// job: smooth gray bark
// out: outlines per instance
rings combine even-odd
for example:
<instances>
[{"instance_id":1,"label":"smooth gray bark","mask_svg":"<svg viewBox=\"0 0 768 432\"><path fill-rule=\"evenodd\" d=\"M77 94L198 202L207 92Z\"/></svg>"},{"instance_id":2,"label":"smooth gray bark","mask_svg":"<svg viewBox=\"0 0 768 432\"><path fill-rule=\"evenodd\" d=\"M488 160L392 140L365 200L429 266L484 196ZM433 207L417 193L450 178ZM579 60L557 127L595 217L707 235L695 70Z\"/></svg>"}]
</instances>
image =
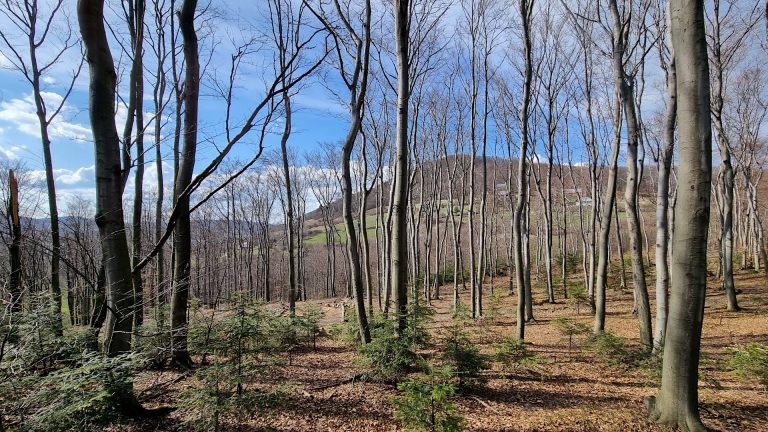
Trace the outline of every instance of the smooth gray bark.
<instances>
[{"instance_id":1,"label":"smooth gray bark","mask_svg":"<svg viewBox=\"0 0 768 432\"><path fill-rule=\"evenodd\" d=\"M700 420L698 406L698 368L707 279L707 245L710 209L712 156L709 77L704 24L703 2L695 0L671 0L671 24L672 42L676 58L677 74L679 167L677 173L677 200L674 212L677 223L672 238L674 250L671 261L671 289L669 315L664 353L661 390L657 398L652 397L647 400L650 417L659 424L675 426L687 431L706 431Z\"/></svg>"},{"instance_id":2,"label":"smooth gray bark","mask_svg":"<svg viewBox=\"0 0 768 432\"><path fill-rule=\"evenodd\" d=\"M409 154L408 149L408 119L410 92L409 53L410 0L395 0L394 4L395 12L395 28L397 63L397 96L396 147L396 170L394 182L395 191L392 206L391 271L391 286L395 296L398 334L402 336L406 330L407 298L408 289L407 284L408 275L407 222L406 212L408 203L408 177L409 172L408 163Z\"/></svg>"},{"instance_id":3,"label":"smooth gray bark","mask_svg":"<svg viewBox=\"0 0 768 432\"><path fill-rule=\"evenodd\" d=\"M618 98L614 103L613 111L614 131L608 177L603 200L602 216L600 222L600 231L597 243L598 255L596 271L595 298L595 316L594 333L604 332L605 326L606 296L608 259L610 238L611 224L616 196L616 187L617 167L620 143L621 106ZM597 205L593 201L593 206Z\"/></svg>"},{"instance_id":4,"label":"smooth gray bark","mask_svg":"<svg viewBox=\"0 0 768 432\"><path fill-rule=\"evenodd\" d=\"M672 52L669 62L666 66L666 83L667 91L666 110L664 128L664 147L660 150L658 158L658 173L656 203L656 237L655 254L656 276L656 326L654 336L654 352L659 350L663 346L665 337L668 311L669 268L668 263L669 239L669 202L670 174L674 150L677 102L676 73L674 54Z\"/></svg>"},{"instance_id":5,"label":"smooth gray bark","mask_svg":"<svg viewBox=\"0 0 768 432\"><path fill-rule=\"evenodd\" d=\"M529 119L533 68L532 59L532 43L531 30L533 6L534 0L521 0L519 10L523 25L523 38L525 62L524 72L523 96L521 101L520 122L521 134L520 153L518 162L517 179L518 188L513 216L514 254L513 252L516 277L516 284L518 291L517 318L517 338L523 341L525 334L526 293L528 285L526 278L529 264L524 262L523 227L523 220L528 194L527 176L528 178L527 159L529 140Z\"/></svg>"}]
</instances>

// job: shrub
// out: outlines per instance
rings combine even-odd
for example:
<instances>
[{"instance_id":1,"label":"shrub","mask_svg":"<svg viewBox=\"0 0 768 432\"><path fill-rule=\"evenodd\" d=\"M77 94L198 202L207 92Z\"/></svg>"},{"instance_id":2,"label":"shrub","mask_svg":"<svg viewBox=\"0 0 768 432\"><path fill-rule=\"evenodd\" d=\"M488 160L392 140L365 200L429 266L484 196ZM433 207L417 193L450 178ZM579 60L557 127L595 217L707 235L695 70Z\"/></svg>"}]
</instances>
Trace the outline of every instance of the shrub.
<instances>
[{"instance_id":1,"label":"shrub","mask_svg":"<svg viewBox=\"0 0 768 432\"><path fill-rule=\"evenodd\" d=\"M464 325L471 319L471 312L469 308L464 302L458 301L456 305L452 307L451 314L451 318L455 321L457 321Z\"/></svg>"},{"instance_id":2,"label":"shrub","mask_svg":"<svg viewBox=\"0 0 768 432\"><path fill-rule=\"evenodd\" d=\"M392 400L396 410L395 417L407 430L424 430L438 432L446 432L461 431L463 423L463 419L457 412L456 406L452 401L456 391L456 386L450 382L455 372L449 368L444 368L436 371L432 370L414 379L410 379L398 384L399 395Z\"/></svg>"},{"instance_id":3,"label":"shrub","mask_svg":"<svg viewBox=\"0 0 768 432\"><path fill-rule=\"evenodd\" d=\"M202 431L218 431L222 429L222 421L225 416L242 415L252 415L257 409L273 407L283 405L286 399L284 388L278 387L273 390L265 392L255 388L243 389L242 383L238 378L237 366L230 362L223 362L201 368L196 371L195 377L201 385L187 388L180 395L180 402L182 422L191 429Z\"/></svg>"},{"instance_id":4,"label":"shrub","mask_svg":"<svg viewBox=\"0 0 768 432\"><path fill-rule=\"evenodd\" d=\"M216 364L199 369L194 375L201 381L202 386L189 387L181 392L179 406L183 407L182 412L182 422L193 430L202 431L212 430L219 431L222 414L229 410L231 390L225 388L224 382L229 376L225 367Z\"/></svg>"},{"instance_id":5,"label":"shrub","mask_svg":"<svg viewBox=\"0 0 768 432\"><path fill-rule=\"evenodd\" d=\"M635 359L634 366L648 373L653 380L658 383L661 383L663 364L663 349L660 349L656 352L643 352ZM705 377L700 371L700 377Z\"/></svg>"},{"instance_id":6,"label":"shrub","mask_svg":"<svg viewBox=\"0 0 768 432\"><path fill-rule=\"evenodd\" d=\"M355 311L351 308L346 308L342 322L334 324L330 327L330 332L331 336L348 346L353 347L358 347L362 342L360 335L358 323ZM372 332L376 323L375 316L369 316L369 327Z\"/></svg>"},{"instance_id":7,"label":"shrub","mask_svg":"<svg viewBox=\"0 0 768 432\"><path fill-rule=\"evenodd\" d=\"M170 357L171 337L170 328L165 324L151 322L135 329L133 348L135 352L142 353L147 359L151 367L158 369L162 368L163 366Z\"/></svg>"},{"instance_id":8,"label":"shrub","mask_svg":"<svg viewBox=\"0 0 768 432\"><path fill-rule=\"evenodd\" d=\"M441 357L444 364L454 370L459 388L471 387L480 384L484 382L481 372L489 367L486 356L481 353L478 347L471 342L466 332L460 326L454 325L449 327L447 336L445 340L441 353Z\"/></svg>"},{"instance_id":9,"label":"shrub","mask_svg":"<svg viewBox=\"0 0 768 432\"><path fill-rule=\"evenodd\" d=\"M26 419L24 429L39 431L81 431L94 425L113 421L119 417L119 413L127 411L125 396L132 391L132 380L135 372L146 364L143 358L134 354L129 354L113 357L105 357L97 353L85 353L78 360L78 365L60 369L42 378L29 377L28 388L35 389L24 399L24 405L33 411L32 415Z\"/></svg>"},{"instance_id":10,"label":"shrub","mask_svg":"<svg viewBox=\"0 0 768 432\"><path fill-rule=\"evenodd\" d=\"M609 332L605 331L590 337L587 342L587 346L593 350L599 360L608 364L615 365L630 364L631 357L626 346L626 339L615 335Z\"/></svg>"},{"instance_id":11,"label":"shrub","mask_svg":"<svg viewBox=\"0 0 768 432\"><path fill-rule=\"evenodd\" d=\"M3 343L0 349L0 412L0 428L6 427L5 419L14 427L19 420L23 422L25 427L36 430L84 430L92 424L116 416L113 395L121 395L120 381L124 375L130 384L131 371L121 370L121 359L105 359L95 353L98 347L95 331L87 327L69 327L59 336L59 316L51 310L49 293L29 293L26 300L27 309L21 314L6 315L9 309L0 312L0 339Z\"/></svg>"},{"instance_id":12,"label":"shrub","mask_svg":"<svg viewBox=\"0 0 768 432\"><path fill-rule=\"evenodd\" d=\"M381 313L370 316L368 322L371 335L371 343L363 344L360 337L356 314L352 311L348 316L347 320L333 327L332 333L347 344L357 348L362 363L372 368L375 375L385 379L395 378L415 364L417 358L415 351L425 346L429 341L430 335L426 326L434 313L433 309L423 304L416 299L408 305L405 332L400 336L396 335L395 327L397 321L392 317L387 317Z\"/></svg>"},{"instance_id":13,"label":"shrub","mask_svg":"<svg viewBox=\"0 0 768 432\"><path fill-rule=\"evenodd\" d=\"M578 253L568 253L565 258L566 274L571 273L573 269L576 269L580 264L582 260L582 255ZM562 269L563 263L563 259L562 255L558 255L555 259L558 267Z\"/></svg>"},{"instance_id":14,"label":"shrub","mask_svg":"<svg viewBox=\"0 0 768 432\"><path fill-rule=\"evenodd\" d=\"M538 364L540 360L538 355L529 351L525 345L524 341L510 337L505 337L500 343L493 345L494 353L494 359L502 364L506 368L510 368L514 366L530 366Z\"/></svg>"},{"instance_id":15,"label":"shrub","mask_svg":"<svg viewBox=\"0 0 768 432\"><path fill-rule=\"evenodd\" d=\"M491 323L496 324L501 314L502 306L503 295L501 290L496 290L489 298L485 305L484 314L484 319Z\"/></svg>"},{"instance_id":16,"label":"shrub","mask_svg":"<svg viewBox=\"0 0 768 432\"><path fill-rule=\"evenodd\" d=\"M414 301L408 304L406 320L407 327L404 336L411 349L416 350L427 346L430 341L430 334L427 328L427 324L431 322L434 314L434 309L422 303L419 296L415 296Z\"/></svg>"},{"instance_id":17,"label":"shrub","mask_svg":"<svg viewBox=\"0 0 768 432\"><path fill-rule=\"evenodd\" d=\"M397 337L395 330L395 322L386 318L382 315L376 315L369 321L372 339L371 343L359 345L358 350L363 362L374 370L375 374L386 379L394 378L401 374L414 364L416 357L412 350L410 341L406 338Z\"/></svg>"},{"instance_id":18,"label":"shrub","mask_svg":"<svg viewBox=\"0 0 768 432\"><path fill-rule=\"evenodd\" d=\"M568 287L569 297L568 301L576 310L577 316L580 312L580 307L589 304L589 297L583 284L578 284Z\"/></svg>"},{"instance_id":19,"label":"shrub","mask_svg":"<svg viewBox=\"0 0 768 432\"><path fill-rule=\"evenodd\" d=\"M67 329L63 336L57 335L57 323L58 315L53 312L50 306L50 295L47 293L29 294L29 309L23 313L14 315L10 323L4 322L0 329L0 340L5 341L1 367L12 374L45 373L70 363L84 351L97 349L95 334L87 328L81 327Z\"/></svg>"},{"instance_id":20,"label":"shrub","mask_svg":"<svg viewBox=\"0 0 768 432\"><path fill-rule=\"evenodd\" d=\"M763 344L755 343L750 343L746 345L732 349L728 362L728 368L732 374L745 381L751 380L755 380L768 390L768 346Z\"/></svg>"},{"instance_id":21,"label":"shrub","mask_svg":"<svg viewBox=\"0 0 768 432\"><path fill-rule=\"evenodd\" d=\"M316 303L309 303L300 311L300 315L296 317L296 322L304 338L304 343L308 345L311 343L313 348L316 348L316 340L320 330L319 324L324 315L324 313Z\"/></svg>"},{"instance_id":22,"label":"shrub","mask_svg":"<svg viewBox=\"0 0 768 432\"><path fill-rule=\"evenodd\" d=\"M181 394L182 416L186 425L194 430L220 430L223 415L247 413L262 402L269 403L274 399L280 399L279 392L264 393L258 389L257 383L275 375L275 369L281 365L280 354L291 350L300 343L301 326L299 320L277 315L270 311L261 303L238 302L235 307L220 319L207 321L195 335L195 348L212 355L212 364L198 369L195 374L201 385L190 388Z\"/></svg>"},{"instance_id":23,"label":"shrub","mask_svg":"<svg viewBox=\"0 0 768 432\"><path fill-rule=\"evenodd\" d=\"M591 328L587 324L575 322L574 320L564 317L558 317L551 320L554 327L564 336L568 337L569 341L569 354L571 350L573 338L575 336L587 334L591 332Z\"/></svg>"}]
</instances>

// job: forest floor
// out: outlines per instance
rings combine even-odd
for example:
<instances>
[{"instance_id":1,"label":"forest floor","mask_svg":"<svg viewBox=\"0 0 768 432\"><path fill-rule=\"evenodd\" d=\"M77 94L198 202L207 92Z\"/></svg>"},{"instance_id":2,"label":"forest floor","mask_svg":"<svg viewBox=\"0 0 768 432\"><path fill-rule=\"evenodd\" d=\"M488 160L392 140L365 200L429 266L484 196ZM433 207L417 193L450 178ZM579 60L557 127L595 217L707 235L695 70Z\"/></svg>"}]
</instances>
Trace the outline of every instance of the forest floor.
<instances>
[{"instance_id":1,"label":"forest floor","mask_svg":"<svg viewBox=\"0 0 768 432\"><path fill-rule=\"evenodd\" d=\"M467 431L664 431L647 420L643 398L657 393L658 376L646 369L602 363L593 352L581 348L584 337L576 337L570 350L568 338L562 336L550 322L557 317L567 317L592 325L592 317L585 306L578 315L573 306L560 301L556 304L543 303L543 292L538 288L534 310L535 322L527 324L526 337L530 350L541 358L537 365L505 372L496 364L484 374L488 381L474 393L457 395L457 408L465 418ZM393 417L391 398L398 393L394 384L349 380L366 370L355 361L355 351L329 336L318 340L316 349L293 354L289 364L279 368L280 387L289 389L283 402L277 406L257 411L252 417L223 418L223 430L260 431L392 431L401 429ZM768 431L768 392L757 383L743 383L728 373L726 363L729 348L748 342L768 343L768 294L763 276L749 271L738 273L737 284L742 312L726 312L724 294L717 288L718 282L711 277L703 331L700 394L702 420L710 429L723 431ZM633 292L609 289L607 330L628 340L631 346L639 347L638 320L632 314ZM491 343L515 334L515 298L505 294L502 298L499 316L495 323L472 323L469 328L474 342L486 353L491 352ZM436 313L430 327L437 345L441 343L442 331L451 321L450 287L443 287L443 298L432 303ZM186 430L177 411L166 418L113 427L108 430L144 430L175 431ZM179 374L171 372L146 372L136 380L136 390L141 395L148 394L160 383L173 381ZM143 402L149 407L174 405L179 391L193 384L184 379L176 382L160 396ZM326 300L316 302L324 309L323 328L341 321L340 301ZM506 290L506 279L496 279L496 290Z\"/></svg>"}]
</instances>

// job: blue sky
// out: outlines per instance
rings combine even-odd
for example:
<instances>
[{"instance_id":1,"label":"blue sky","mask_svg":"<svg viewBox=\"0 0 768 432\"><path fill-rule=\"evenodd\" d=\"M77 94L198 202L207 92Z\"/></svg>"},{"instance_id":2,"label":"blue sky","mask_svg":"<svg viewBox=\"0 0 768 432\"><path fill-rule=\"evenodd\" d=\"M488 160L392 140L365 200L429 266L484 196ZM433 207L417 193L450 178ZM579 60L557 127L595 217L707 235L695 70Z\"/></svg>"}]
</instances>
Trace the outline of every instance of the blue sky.
<instances>
[{"instance_id":1,"label":"blue sky","mask_svg":"<svg viewBox=\"0 0 768 432\"><path fill-rule=\"evenodd\" d=\"M198 21L203 63L208 64L201 94L198 168L202 167L224 143L224 120L225 104L222 98L214 95L212 83L228 75L231 55L243 41L255 39L258 50L244 62L234 93L233 123L238 124L261 98L274 73L269 42L265 38L266 20L264 2L228 2L224 0L213 0L208 15L216 18ZM51 127L52 149L58 195L61 209L72 195L79 194L93 199L94 174L94 153L87 114L87 67L85 65L66 105ZM30 87L19 72L12 69L5 51L0 50L0 160L12 163L23 163L37 179L43 179L43 165L37 119L34 113ZM294 153L301 156L325 142L337 142L344 138L348 125L348 115L343 104L327 88L340 88L338 72L329 66L303 84L294 98L293 134L289 143ZM43 77L45 95L52 105L65 92L72 73L80 60L76 48ZM643 100L643 116L646 121L663 107L664 88L655 52L648 57L646 68L648 79ZM493 61L514 88L519 71L501 51L516 56L517 40L513 37L502 44ZM114 23L113 56L125 75L128 61L114 38L124 38L125 26L115 10L107 12L109 21ZM602 95L595 102L595 110L607 108L605 96L612 93L611 75L602 67L598 67L595 78L596 91ZM233 149L230 160L250 160L255 150L254 141L258 136L258 127ZM145 120L149 121L153 116L151 87L152 51L146 46ZM148 136L145 144L148 150L145 182L147 191L156 188L153 140ZM574 163L583 163L586 157L577 132L578 127L573 114L570 124ZM447 38L454 34L462 15L454 4L450 9L441 34ZM163 132L166 187L171 181L170 126ZM266 141L267 153L277 148L282 121L277 118ZM65 11L76 33L74 0L65 0ZM118 131L122 131L125 118L125 108L119 105L116 120ZM489 123L489 153L493 153L494 127L492 119ZM0 13L0 29L13 29L13 25ZM55 28L54 36L67 34L63 23ZM53 54L46 45L40 55L48 59ZM125 79L121 79L118 91L125 95ZM534 149L543 161L543 147ZM125 196L133 195L130 182ZM600 125L609 126L607 116ZM172 116L172 109L168 109L163 115ZM654 163L647 153L646 164ZM599 64L605 65L605 59L597 60ZM343 98L347 92L339 91Z\"/></svg>"},{"instance_id":2,"label":"blue sky","mask_svg":"<svg viewBox=\"0 0 768 432\"><path fill-rule=\"evenodd\" d=\"M49 129L53 162L60 207L64 208L71 194L81 194L93 200L94 170L94 152L87 112L87 65L84 65L73 91L60 114ZM0 49L0 152L0 159L12 165L19 163L31 171L34 178L43 179L44 168L38 123L31 94L31 87L19 71L14 70L9 60L10 52ZM293 133L289 144L299 156L326 141L334 142L343 138L347 125L345 110L319 82L309 80L294 100ZM239 5L226 12L230 15L248 19L221 19L216 21L217 43L207 70L208 79L228 73L230 54L234 45L244 38L243 29L261 15L253 6ZM223 143L224 101L203 87L200 106L200 137L198 167L203 166ZM249 74L247 68L266 64L269 54L265 51L250 59L253 64L244 66L242 79L235 91L236 98L233 104L233 123L243 117L262 96L269 73ZM78 55L76 47L43 77L44 96L50 106L55 104L66 91L73 72L77 67ZM245 160L252 158L258 127L234 149L230 158ZM149 135L144 143L151 151L147 152L146 188L156 188L153 143ZM145 121L152 119L151 77L147 73L145 95ZM165 141L163 151L165 162L166 184L171 182L171 165L170 141ZM267 153L277 146L281 122L279 118L273 127L274 132L266 141ZM119 105L116 117L118 132L122 132L125 116L125 108ZM127 64L117 45L113 45L113 55L117 64ZM0 16L0 23L12 34L12 28L4 17ZM205 45L205 39L214 40L201 29L204 49L212 45ZM43 49L41 55L49 59L52 51ZM172 129L169 125L162 135L169 137ZM51 38L52 48L60 41L56 38ZM168 109L164 116L172 116L172 109ZM151 56L151 51L147 47L145 56ZM118 91L125 93L122 82ZM74 1L65 5L73 9ZM132 195L129 185L126 195ZM70 8L68 15L74 16Z\"/></svg>"}]
</instances>

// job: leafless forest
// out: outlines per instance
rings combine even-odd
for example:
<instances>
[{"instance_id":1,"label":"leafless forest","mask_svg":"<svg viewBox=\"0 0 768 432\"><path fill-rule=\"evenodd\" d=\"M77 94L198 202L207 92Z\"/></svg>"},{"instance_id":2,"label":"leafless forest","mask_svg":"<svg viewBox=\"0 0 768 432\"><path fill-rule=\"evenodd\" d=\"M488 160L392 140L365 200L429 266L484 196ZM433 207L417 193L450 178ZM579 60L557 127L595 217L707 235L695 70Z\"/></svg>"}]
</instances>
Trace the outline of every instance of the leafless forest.
<instances>
[{"instance_id":1,"label":"leafless forest","mask_svg":"<svg viewBox=\"0 0 768 432\"><path fill-rule=\"evenodd\" d=\"M302 431L306 430L551 431L768 430L768 261L762 216L768 212L768 190L762 179L768 159L768 4L751 0L259 0L252 2L177 0L0 0L0 296L0 431ZM74 163L93 175L75 185ZM67 149L68 139L88 149L88 157Z\"/></svg>"}]
</instances>

